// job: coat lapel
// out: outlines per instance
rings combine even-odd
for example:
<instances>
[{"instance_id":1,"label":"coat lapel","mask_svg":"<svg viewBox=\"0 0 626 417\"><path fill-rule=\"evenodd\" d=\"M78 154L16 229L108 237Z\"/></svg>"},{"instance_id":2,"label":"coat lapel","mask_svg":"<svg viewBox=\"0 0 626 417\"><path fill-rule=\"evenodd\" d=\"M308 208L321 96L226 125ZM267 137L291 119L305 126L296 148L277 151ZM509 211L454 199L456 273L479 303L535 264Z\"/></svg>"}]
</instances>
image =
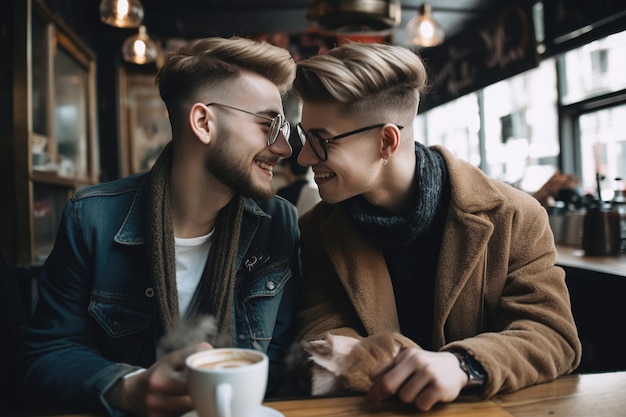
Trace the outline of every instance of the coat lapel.
<instances>
[{"instance_id":1,"label":"coat lapel","mask_svg":"<svg viewBox=\"0 0 626 417\"><path fill-rule=\"evenodd\" d=\"M321 235L337 274L353 304L356 311L368 334L374 334L384 332L399 331L399 326L394 295L390 277L384 257L381 251L367 241L349 218L343 207L336 207L335 211L331 214L321 226Z\"/></svg>"}]
</instances>

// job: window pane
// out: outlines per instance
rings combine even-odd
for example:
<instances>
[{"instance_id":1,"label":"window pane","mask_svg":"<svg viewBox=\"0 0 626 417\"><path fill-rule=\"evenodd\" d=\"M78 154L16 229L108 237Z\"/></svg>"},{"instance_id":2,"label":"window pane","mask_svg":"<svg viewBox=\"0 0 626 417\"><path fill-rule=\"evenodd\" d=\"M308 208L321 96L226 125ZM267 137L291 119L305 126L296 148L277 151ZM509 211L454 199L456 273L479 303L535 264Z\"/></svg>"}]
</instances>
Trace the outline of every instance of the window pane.
<instances>
[{"instance_id":1,"label":"window pane","mask_svg":"<svg viewBox=\"0 0 626 417\"><path fill-rule=\"evenodd\" d=\"M555 63L554 59L549 59L542 62L539 67L484 88L484 110L486 165L485 170L488 175L514 185L528 192L534 192L548 179L557 168L560 149L558 136L557 85Z\"/></svg>"},{"instance_id":2,"label":"window pane","mask_svg":"<svg viewBox=\"0 0 626 417\"><path fill-rule=\"evenodd\" d=\"M480 121L478 101L475 93L471 93L445 104L439 106L417 117L415 123L416 140L427 145L441 144L458 157L476 166L480 165L481 159L480 155L479 138ZM424 134L425 138L420 137Z\"/></svg>"},{"instance_id":3,"label":"window pane","mask_svg":"<svg viewBox=\"0 0 626 417\"><path fill-rule=\"evenodd\" d=\"M601 110L579 116L579 123L581 147L582 168L583 172L582 179L583 192L597 196L596 172L605 178L600 184L603 201L612 199L615 186L615 177L626 178L626 104L615 107Z\"/></svg>"},{"instance_id":4,"label":"window pane","mask_svg":"<svg viewBox=\"0 0 626 417\"><path fill-rule=\"evenodd\" d=\"M563 57L564 69L564 79L562 93L562 104L568 104L622 89L626 88L626 31L624 31L590 43L574 50L565 53Z\"/></svg>"}]
</instances>

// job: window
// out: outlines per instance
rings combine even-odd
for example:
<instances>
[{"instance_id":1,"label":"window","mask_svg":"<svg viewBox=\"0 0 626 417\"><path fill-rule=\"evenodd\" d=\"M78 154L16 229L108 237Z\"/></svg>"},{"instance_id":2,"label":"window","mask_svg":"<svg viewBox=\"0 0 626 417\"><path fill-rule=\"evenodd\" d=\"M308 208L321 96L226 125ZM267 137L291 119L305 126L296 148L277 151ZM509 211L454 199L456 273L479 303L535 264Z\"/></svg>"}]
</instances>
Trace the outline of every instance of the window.
<instances>
[{"instance_id":1,"label":"window","mask_svg":"<svg viewBox=\"0 0 626 417\"><path fill-rule=\"evenodd\" d=\"M556 69L554 58L545 61L537 68L494 84L479 92L466 95L418 116L415 123L418 140L428 145L440 144L448 148L457 156L484 170L488 175L514 185L528 192L536 191L557 169L560 150L558 133ZM483 122L481 127L481 110Z\"/></svg>"},{"instance_id":2,"label":"window","mask_svg":"<svg viewBox=\"0 0 626 417\"><path fill-rule=\"evenodd\" d=\"M612 200L617 184L616 178L626 179L626 104L621 105L581 115L579 119L579 124L582 164L583 173L582 180L583 192L597 196L597 190L599 186L602 199L606 201ZM596 173L600 174L599 183L596 182Z\"/></svg>"},{"instance_id":3,"label":"window","mask_svg":"<svg viewBox=\"0 0 626 417\"><path fill-rule=\"evenodd\" d=\"M549 59L544 61L536 68L484 88L484 118L486 161L485 172L491 176L516 186L527 192L534 192L551 176L558 167L558 159L560 151L558 130L556 69L554 59Z\"/></svg>"},{"instance_id":4,"label":"window","mask_svg":"<svg viewBox=\"0 0 626 417\"><path fill-rule=\"evenodd\" d=\"M566 53L562 57L564 65L562 88L561 103L566 105L581 101L626 88L626 31L598 40Z\"/></svg>"},{"instance_id":5,"label":"window","mask_svg":"<svg viewBox=\"0 0 626 417\"><path fill-rule=\"evenodd\" d=\"M572 142L571 159L576 160L577 173L581 179L581 192L606 201L611 200L618 182L616 178L626 178L626 73L626 31L595 41L566 53L559 58L562 67L561 94L561 101L563 117L563 131L570 133L564 140L564 145Z\"/></svg>"}]
</instances>

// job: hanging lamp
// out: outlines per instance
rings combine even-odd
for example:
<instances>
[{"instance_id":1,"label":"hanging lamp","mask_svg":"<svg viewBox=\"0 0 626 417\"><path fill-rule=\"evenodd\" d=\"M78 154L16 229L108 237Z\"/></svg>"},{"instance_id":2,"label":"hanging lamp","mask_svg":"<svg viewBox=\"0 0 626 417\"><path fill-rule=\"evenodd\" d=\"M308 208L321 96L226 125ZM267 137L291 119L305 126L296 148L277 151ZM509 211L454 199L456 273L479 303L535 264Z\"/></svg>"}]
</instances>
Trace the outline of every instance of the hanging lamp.
<instances>
[{"instance_id":1,"label":"hanging lamp","mask_svg":"<svg viewBox=\"0 0 626 417\"><path fill-rule=\"evenodd\" d=\"M142 65L155 62L158 55L158 49L156 43L149 37L145 26L141 25L139 28L138 33L126 39L122 45L122 53L123 59L127 62Z\"/></svg>"},{"instance_id":2,"label":"hanging lamp","mask_svg":"<svg viewBox=\"0 0 626 417\"><path fill-rule=\"evenodd\" d=\"M142 3L138 0L102 0L100 4L100 18L102 22L115 27L124 28L132 28L139 27L143 21L144 13L144 9Z\"/></svg>"},{"instance_id":3,"label":"hanging lamp","mask_svg":"<svg viewBox=\"0 0 626 417\"><path fill-rule=\"evenodd\" d=\"M335 33L363 33L374 32L379 33L389 31L400 23L401 7L400 0L310 0L308 9L307 18L316 27L324 31Z\"/></svg>"},{"instance_id":4,"label":"hanging lamp","mask_svg":"<svg viewBox=\"0 0 626 417\"><path fill-rule=\"evenodd\" d=\"M418 8L417 15L410 19L405 28L407 43L413 46L430 47L438 45L444 41L445 36L444 32L438 23L432 18L432 7L428 2Z\"/></svg>"}]
</instances>

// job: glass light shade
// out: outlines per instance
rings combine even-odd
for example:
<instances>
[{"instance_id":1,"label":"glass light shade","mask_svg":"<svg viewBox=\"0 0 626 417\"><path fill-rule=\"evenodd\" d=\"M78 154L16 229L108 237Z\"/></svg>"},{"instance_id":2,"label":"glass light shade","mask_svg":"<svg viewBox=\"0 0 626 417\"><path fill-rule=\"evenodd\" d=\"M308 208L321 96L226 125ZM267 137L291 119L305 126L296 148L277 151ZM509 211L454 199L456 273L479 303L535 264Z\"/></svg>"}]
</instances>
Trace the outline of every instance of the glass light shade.
<instances>
[{"instance_id":1,"label":"glass light shade","mask_svg":"<svg viewBox=\"0 0 626 417\"><path fill-rule=\"evenodd\" d=\"M144 14L144 10L143 6L139 0L102 0L100 4L100 17L101 21L112 26L123 28L132 28L139 27L143 20Z\"/></svg>"},{"instance_id":2,"label":"glass light shade","mask_svg":"<svg viewBox=\"0 0 626 417\"><path fill-rule=\"evenodd\" d=\"M430 47L438 45L442 43L445 36L443 31L437 22L433 18L430 4L426 3L418 13L406 24L406 37L408 44L425 47Z\"/></svg>"},{"instance_id":3,"label":"glass light shade","mask_svg":"<svg viewBox=\"0 0 626 417\"><path fill-rule=\"evenodd\" d=\"M125 40L122 46L122 56L125 61L141 65L151 63L156 61L158 54L158 49L156 43L147 35L146 27L142 25L139 28L138 34L131 36Z\"/></svg>"}]
</instances>

